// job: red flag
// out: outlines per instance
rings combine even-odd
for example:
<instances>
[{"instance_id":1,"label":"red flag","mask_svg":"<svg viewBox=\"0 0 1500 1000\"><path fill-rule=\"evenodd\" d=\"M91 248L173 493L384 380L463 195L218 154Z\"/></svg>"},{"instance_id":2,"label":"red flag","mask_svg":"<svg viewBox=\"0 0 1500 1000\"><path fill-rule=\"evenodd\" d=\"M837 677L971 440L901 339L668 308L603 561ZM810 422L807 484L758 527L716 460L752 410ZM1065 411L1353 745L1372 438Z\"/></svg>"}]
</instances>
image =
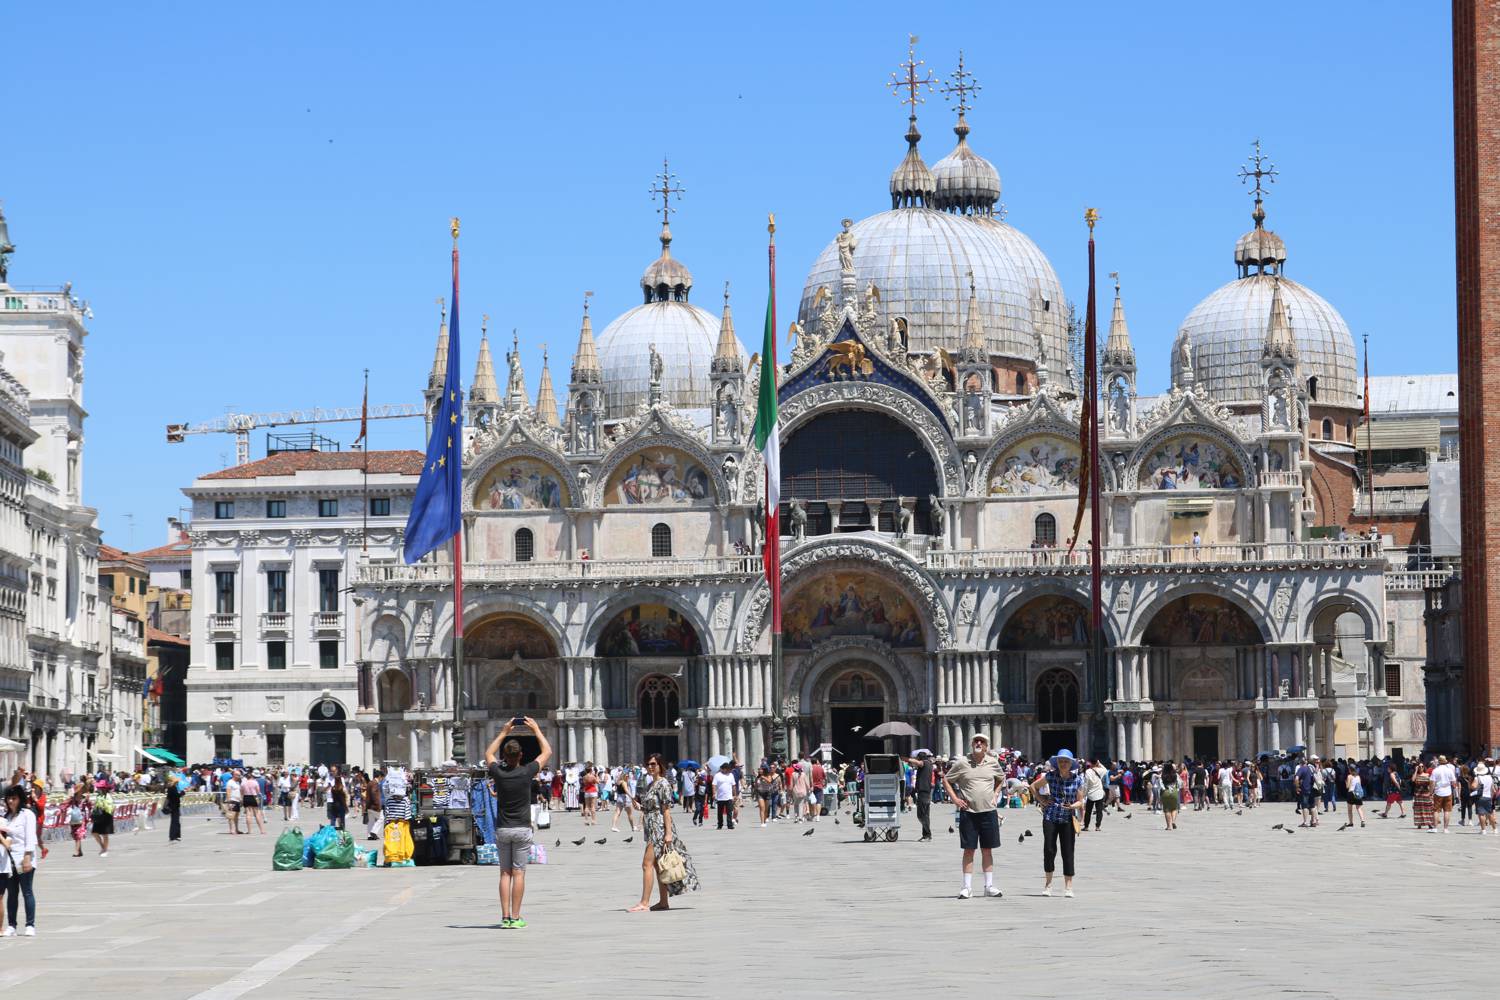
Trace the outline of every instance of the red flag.
<instances>
[{"instance_id":1,"label":"red flag","mask_svg":"<svg viewBox=\"0 0 1500 1000\"><path fill-rule=\"evenodd\" d=\"M364 392L361 411L361 420L359 433L355 441L356 444L366 441L368 428L368 373L366 370Z\"/></svg>"},{"instance_id":2,"label":"red flag","mask_svg":"<svg viewBox=\"0 0 1500 1000\"><path fill-rule=\"evenodd\" d=\"M1088 285L1085 324L1085 388L1080 394L1082 398L1079 429L1081 457L1078 500L1068 551L1070 556L1078 540L1085 510L1093 491L1091 481L1094 477L1098 459L1096 425L1097 365L1097 336L1095 316L1096 293L1095 276L1095 246L1093 234L1094 210L1090 208L1086 214L1089 225L1088 260Z\"/></svg>"}]
</instances>

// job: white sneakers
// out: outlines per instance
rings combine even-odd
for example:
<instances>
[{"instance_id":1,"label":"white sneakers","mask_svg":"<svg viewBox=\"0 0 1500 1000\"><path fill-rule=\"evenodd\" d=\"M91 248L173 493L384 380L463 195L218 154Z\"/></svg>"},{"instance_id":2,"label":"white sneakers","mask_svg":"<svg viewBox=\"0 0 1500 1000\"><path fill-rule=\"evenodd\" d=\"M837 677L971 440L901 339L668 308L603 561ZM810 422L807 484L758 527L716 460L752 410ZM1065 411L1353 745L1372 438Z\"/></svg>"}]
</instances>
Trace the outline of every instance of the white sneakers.
<instances>
[{"instance_id":1,"label":"white sneakers","mask_svg":"<svg viewBox=\"0 0 1500 1000\"><path fill-rule=\"evenodd\" d=\"M997 898L1002 896L1002 891L997 886L991 885L986 886L984 891L986 897Z\"/></svg>"},{"instance_id":2,"label":"white sneakers","mask_svg":"<svg viewBox=\"0 0 1500 1000\"><path fill-rule=\"evenodd\" d=\"M102 851L99 856L101 859L109 857L108 851Z\"/></svg>"},{"instance_id":3,"label":"white sneakers","mask_svg":"<svg viewBox=\"0 0 1500 1000\"><path fill-rule=\"evenodd\" d=\"M1065 898L1074 898L1074 893L1072 889L1066 889L1064 893Z\"/></svg>"},{"instance_id":4,"label":"white sneakers","mask_svg":"<svg viewBox=\"0 0 1500 1000\"><path fill-rule=\"evenodd\" d=\"M1050 886L1044 886L1044 887L1040 894L1041 896L1048 897L1052 896L1052 890Z\"/></svg>"},{"instance_id":5,"label":"white sneakers","mask_svg":"<svg viewBox=\"0 0 1500 1000\"><path fill-rule=\"evenodd\" d=\"M970 899L972 895L971 887L965 886L958 892L957 899L963 900ZM7 934L12 934L14 930L7 929Z\"/></svg>"},{"instance_id":6,"label":"white sneakers","mask_svg":"<svg viewBox=\"0 0 1500 1000\"><path fill-rule=\"evenodd\" d=\"M35 927L28 925L24 930L23 934L28 937L32 937L36 936Z\"/></svg>"},{"instance_id":7,"label":"white sneakers","mask_svg":"<svg viewBox=\"0 0 1500 1000\"><path fill-rule=\"evenodd\" d=\"M12 937L16 935L16 929L12 926L7 926L2 933L0 931L0 937Z\"/></svg>"}]
</instances>

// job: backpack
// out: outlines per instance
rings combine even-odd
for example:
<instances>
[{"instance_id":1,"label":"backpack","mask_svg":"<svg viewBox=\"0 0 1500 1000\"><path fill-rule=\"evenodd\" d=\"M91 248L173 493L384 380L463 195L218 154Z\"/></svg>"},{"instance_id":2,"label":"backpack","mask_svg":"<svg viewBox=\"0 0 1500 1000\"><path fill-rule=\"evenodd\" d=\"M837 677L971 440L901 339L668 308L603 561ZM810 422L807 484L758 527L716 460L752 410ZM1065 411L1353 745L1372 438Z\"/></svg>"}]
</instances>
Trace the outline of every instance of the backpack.
<instances>
[{"instance_id":1,"label":"backpack","mask_svg":"<svg viewBox=\"0 0 1500 1000\"><path fill-rule=\"evenodd\" d=\"M1325 784L1323 772L1321 769L1314 769L1313 772L1312 786L1314 791L1320 793L1324 790Z\"/></svg>"}]
</instances>

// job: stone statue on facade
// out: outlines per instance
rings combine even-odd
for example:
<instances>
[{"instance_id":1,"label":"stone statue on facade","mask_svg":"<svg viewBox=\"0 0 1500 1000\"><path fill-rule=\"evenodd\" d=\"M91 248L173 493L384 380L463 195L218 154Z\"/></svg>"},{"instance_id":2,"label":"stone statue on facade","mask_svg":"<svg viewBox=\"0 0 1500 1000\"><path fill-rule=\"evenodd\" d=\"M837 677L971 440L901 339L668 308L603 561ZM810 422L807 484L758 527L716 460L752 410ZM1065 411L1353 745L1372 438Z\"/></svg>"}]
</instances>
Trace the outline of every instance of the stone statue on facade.
<instances>
[{"instance_id":1,"label":"stone statue on facade","mask_svg":"<svg viewBox=\"0 0 1500 1000\"><path fill-rule=\"evenodd\" d=\"M662 358L653 342L649 346L649 367L651 384L660 387L664 372L664 366Z\"/></svg>"},{"instance_id":2,"label":"stone statue on facade","mask_svg":"<svg viewBox=\"0 0 1500 1000\"><path fill-rule=\"evenodd\" d=\"M930 511L930 517L933 533L939 540L944 537L946 524L946 511L940 498L935 495L930 495L929 499Z\"/></svg>"},{"instance_id":3,"label":"stone statue on facade","mask_svg":"<svg viewBox=\"0 0 1500 1000\"><path fill-rule=\"evenodd\" d=\"M759 552L762 546L766 515L765 500L758 500L749 522L749 542L751 553Z\"/></svg>"},{"instance_id":4,"label":"stone statue on facade","mask_svg":"<svg viewBox=\"0 0 1500 1000\"><path fill-rule=\"evenodd\" d=\"M725 456L721 469L728 487L730 503L738 502L739 486L739 463L733 454Z\"/></svg>"},{"instance_id":5,"label":"stone statue on facade","mask_svg":"<svg viewBox=\"0 0 1500 1000\"><path fill-rule=\"evenodd\" d=\"M852 274L854 270L854 255L858 242L851 230L853 220L846 218L841 221L842 230L835 239L841 271L846 274Z\"/></svg>"},{"instance_id":6,"label":"stone statue on facade","mask_svg":"<svg viewBox=\"0 0 1500 1000\"><path fill-rule=\"evenodd\" d=\"M789 505L793 539L799 543L805 538L808 519L805 503L799 499L792 499Z\"/></svg>"},{"instance_id":7,"label":"stone statue on facade","mask_svg":"<svg viewBox=\"0 0 1500 1000\"><path fill-rule=\"evenodd\" d=\"M897 537L906 537L910 532L912 524L912 511L903 503L897 508L896 517Z\"/></svg>"},{"instance_id":8,"label":"stone statue on facade","mask_svg":"<svg viewBox=\"0 0 1500 1000\"><path fill-rule=\"evenodd\" d=\"M976 476L978 460L975 452L971 451L966 453L963 461L968 492L972 493L977 490Z\"/></svg>"}]
</instances>

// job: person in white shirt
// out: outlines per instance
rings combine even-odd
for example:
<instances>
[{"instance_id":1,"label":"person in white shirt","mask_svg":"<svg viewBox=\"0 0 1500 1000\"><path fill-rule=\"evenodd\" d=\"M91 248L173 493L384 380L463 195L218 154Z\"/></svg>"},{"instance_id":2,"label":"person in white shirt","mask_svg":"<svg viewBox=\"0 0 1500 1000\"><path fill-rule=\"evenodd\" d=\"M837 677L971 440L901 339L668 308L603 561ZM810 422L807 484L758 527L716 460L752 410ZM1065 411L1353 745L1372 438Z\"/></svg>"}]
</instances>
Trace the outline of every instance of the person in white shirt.
<instances>
[{"instance_id":1,"label":"person in white shirt","mask_svg":"<svg viewBox=\"0 0 1500 1000\"><path fill-rule=\"evenodd\" d=\"M1459 782L1457 772L1446 756L1439 755L1438 764L1431 772L1435 819L1440 814L1442 821L1442 830L1444 834L1448 833L1455 796L1461 793L1458 787Z\"/></svg>"},{"instance_id":2,"label":"person in white shirt","mask_svg":"<svg viewBox=\"0 0 1500 1000\"><path fill-rule=\"evenodd\" d=\"M1234 808L1233 793L1233 774L1234 770L1232 761L1221 761L1218 774L1219 798L1222 807L1227 810Z\"/></svg>"},{"instance_id":3,"label":"person in white shirt","mask_svg":"<svg viewBox=\"0 0 1500 1000\"><path fill-rule=\"evenodd\" d=\"M24 897L26 918L25 936L35 936L35 898L33 892L35 868L39 853L36 813L26 805L28 796L23 786L15 785L6 790L4 800L4 816L0 820L0 830L4 839L0 843L5 849L0 858L0 884L6 896L7 923L1 936L15 936L20 901Z\"/></svg>"},{"instance_id":4,"label":"person in white shirt","mask_svg":"<svg viewBox=\"0 0 1500 1000\"><path fill-rule=\"evenodd\" d=\"M717 829L724 829L727 819L728 829L733 830L735 824L734 807L737 794L737 787L731 763L725 762L714 776L712 784L717 816Z\"/></svg>"}]
</instances>

